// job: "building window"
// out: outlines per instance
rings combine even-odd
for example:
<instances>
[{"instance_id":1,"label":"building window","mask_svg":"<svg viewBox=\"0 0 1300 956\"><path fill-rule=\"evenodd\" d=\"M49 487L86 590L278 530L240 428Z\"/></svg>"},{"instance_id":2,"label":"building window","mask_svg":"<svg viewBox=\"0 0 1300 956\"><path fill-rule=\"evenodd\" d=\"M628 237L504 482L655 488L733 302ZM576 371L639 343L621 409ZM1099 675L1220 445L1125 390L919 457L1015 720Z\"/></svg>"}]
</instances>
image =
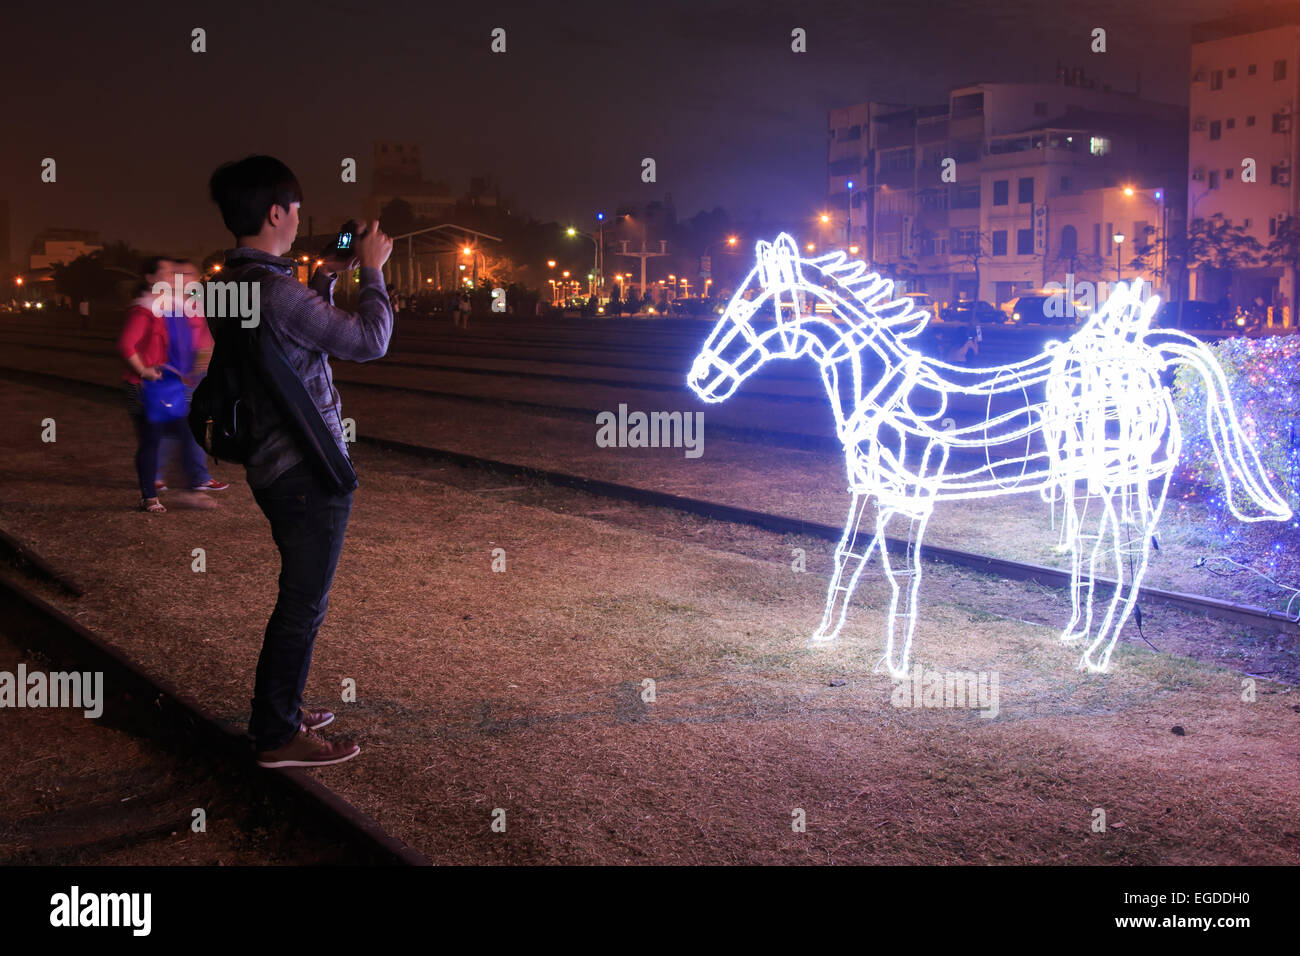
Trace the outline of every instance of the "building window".
<instances>
[{"instance_id":1,"label":"building window","mask_svg":"<svg viewBox=\"0 0 1300 956\"><path fill-rule=\"evenodd\" d=\"M1210 77L1210 88L1212 91L1221 90L1223 86L1223 82L1224 78L1222 70L1216 70L1211 72Z\"/></svg>"},{"instance_id":2,"label":"building window","mask_svg":"<svg viewBox=\"0 0 1300 956\"><path fill-rule=\"evenodd\" d=\"M1289 167L1275 166L1271 166L1271 181L1273 185L1290 185L1290 171Z\"/></svg>"},{"instance_id":3,"label":"building window","mask_svg":"<svg viewBox=\"0 0 1300 956\"><path fill-rule=\"evenodd\" d=\"M993 182L993 206L1005 206L1009 204L1009 180L998 180Z\"/></svg>"},{"instance_id":4,"label":"building window","mask_svg":"<svg viewBox=\"0 0 1300 956\"><path fill-rule=\"evenodd\" d=\"M979 182L968 184L957 184L951 202L952 208L961 209L979 208L981 200L981 191Z\"/></svg>"},{"instance_id":5,"label":"building window","mask_svg":"<svg viewBox=\"0 0 1300 956\"><path fill-rule=\"evenodd\" d=\"M1220 140L1222 133L1221 122L1217 120L1209 122L1209 140Z\"/></svg>"},{"instance_id":6,"label":"building window","mask_svg":"<svg viewBox=\"0 0 1300 956\"><path fill-rule=\"evenodd\" d=\"M1273 76L1275 81L1285 80L1287 73L1287 61L1284 59L1274 61Z\"/></svg>"},{"instance_id":7,"label":"building window","mask_svg":"<svg viewBox=\"0 0 1300 956\"><path fill-rule=\"evenodd\" d=\"M1018 203L1033 203L1034 199L1034 180L1031 176L1018 179Z\"/></svg>"},{"instance_id":8,"label":"building window","mask_svg":"<svg viewBox=\"0 0 1300 956\"><path fill-rule=\"evenodd\" d=\"M1289 114L1275 113L1273 116L1273 122L1272 127L1274 133L1285 132L1289 132L1291 128L1291 118Z\"/></svg>"},{"instance_id":9,"label":"building window","mask_svg":"<svg viewBox=\"0 0 1300 956\"><path fill-rule=\"evenodd\" d=\"M1255 124L1255 119L1256 119L1254 115L1248 115L1246 118L1245 125L1248 127L1253 127Z\"/></svg>"},{"instance_id":10,"label":"building window","mask_svg":"<svg viewBox=\"0 0 1300 956\"><path fill-rule=\"evenodd\" d=\"M1090 154L1096 156L1106 155L1110 152L1111 144L1109 138L1094 136L1090 138Z\"/></svg>"},{"instance_id":11,"label":"building window","mask_svg":"<svg viewBox=\"0 0 1300 956\"><path fill-rule=\"evenodd\" d=\"M1234 175L1234 168L1228 168L1224 170L1224 180L1232 180Z\"/></svg>"},{"instance_id":12,"label":"building window","mask_svg":"<svg viewBox=\"0 0 1300 956\"><path fill-rule=\"evenodd\" d=\"M1105 245L1105 251L1107 256L1111 255L1114 251L1113 237L1115 232L1113 223L1107 222L1105 225L1105 233L1104 237Z\"/></svg>"},{"instance_id":13,"label":"building window","mask_svg":"<svg viewBox=\"0 0 1300 956\"><path fill-rule=\"evenodd\" d=\"M1227 78L1230 79L1236 78L1236 68L1229 68L1227 71Z\"/></svg>"},{"instance_id":14,"label":"building window","mask_svg":"<svg viewBox=\"0 0 1300 956\"><path fill-rule=\"evenodd\" d=\"M1059 255L1063 258L1072 258L1077 256L1078 246L1078 238L1076 228L1072 225L1068 225L1062 228L1059 245Z\"/></svg>"},{"instance_id":15,"label":"building window","mask_svg":"<svg viewBox=\"0 0 1300 956\"><path fill-rule=\"evenodd\" d=\"M1071 178L1068 176L1061 176L1059 184L1061 192L1066 193L1070 192L1071 188Z\"/></svg>"},{"instance_id":16,"label":"building window","mask_svg":"<svg viewBox=\"0 0 1300 956\"><path fill-rule=\"evenodd\" d=\"M1095 256L1100 256L1100 240L1101 230L1100 223L1094 223L1093 228L1092 254Z\"/></svg>"},{"instance_id":17,"label":"building window","mask_svg":"<svg viewBox=\"0 0 1300 956\"><path fill-rule=\"evenodd\" d=\"M1017 255L1032 255L1034 250L1033 229L1017 229Z\"/></svg>"},{"instance_id":18,"label":"building window","mask_svg":"<svg viewBox=\"0 0 1300 956\"><path fill-rule=\"evenodd\" d=\"M977 249L978 237L978 229L952 229L950 233L950 248L954 253L967 254L975 253Z\"/></svg>"},{"instance_id":19,"label":"building window","mask_svg":"<svg viewBox=\"0 0 1300 956\"><path fill-rule=\"evenodd\" d=\"M992 232L992 256L1005 256L1007 253L1007 247L1008 235L1006 230L1000 230Z\"/></svg>"},{"instance_id":20,"label":"building window","mask_svg":"<svg viewBox=\"0 0 1300 956\"><path fill-rule=\"evenodd\" d=\"M1208 178L1207 189L1215 189L1219 187L1220 179L1220 174L1218 170L1213 170L1208 173Z\"/></svg>"},{"instance_id":21,"label":"building window","mask_svg":"<svg viewBox=\"0 0 1300 956\"><path fill-rule=\"evenodd\" d=\"M1250 77L1256 75L1257 71L1257 64L1249 64L1247 69L1247 73Z\"/></svg>"},{"instance_id":22,"label":"building window","mask_svg":"<svg viewBox=\"0 0 1300 956\"><path fill-rule=\"evenodd\" d=\"M1227 129L1235 129L1235 118L1228 118L1225 123Z\"/></svg>"}]
</instances>

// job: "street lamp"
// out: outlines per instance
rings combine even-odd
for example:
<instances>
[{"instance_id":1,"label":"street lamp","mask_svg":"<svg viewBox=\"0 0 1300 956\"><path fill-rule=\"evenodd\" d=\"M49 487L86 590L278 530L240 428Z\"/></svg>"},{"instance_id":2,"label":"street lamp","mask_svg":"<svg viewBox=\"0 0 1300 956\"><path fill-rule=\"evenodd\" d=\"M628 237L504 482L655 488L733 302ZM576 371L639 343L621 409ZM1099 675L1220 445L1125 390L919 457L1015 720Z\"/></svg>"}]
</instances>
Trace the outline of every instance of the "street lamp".
<instances>
[{"instance_id":1,"label":"street lamp","mask_svg":"<svg viewBox=\"0 0 1300 956\"><path fill-rule=\"evenodd\" d=\"M1155 189L1152 196L1147 196L1145 192L1141 193L1142 197L1155 205L1160 223L1159 240L1161 244L1159 261L1159 265L1156 270L1164 294L1169 294L1167 270L1168 272L1168 218L1163 189ZM1122 191L1124 196L1131 198L1140 193L1131 186L1124 186ZM1135 242L1139 241L1144 237L1135 237Z\"/></svg>"},{"instance_id":2,"label":"street lamp","mask_svg":"<svg viewBox=\"0 0 1300 956\"><path fill-rule=\"evenodd\" d=\"M1122 268L1121 253L1122 245L1126 237L1120 233L1115 233L1112 237L1116 247L1117 265L1117 281L1122 281Z\"/></svg>"}]
</instances>

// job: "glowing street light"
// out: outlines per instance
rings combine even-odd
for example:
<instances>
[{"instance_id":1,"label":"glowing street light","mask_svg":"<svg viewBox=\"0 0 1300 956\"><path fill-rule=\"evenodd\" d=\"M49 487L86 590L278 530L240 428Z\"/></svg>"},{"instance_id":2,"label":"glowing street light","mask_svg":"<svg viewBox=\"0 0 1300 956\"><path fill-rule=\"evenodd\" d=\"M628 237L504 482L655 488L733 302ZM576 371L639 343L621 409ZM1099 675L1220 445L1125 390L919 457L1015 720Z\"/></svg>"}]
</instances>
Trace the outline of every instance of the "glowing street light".
<instances>
[{"instance_id":1,"label":"glowing street light","mask_svg":"<svg viewBox=\"0 0 1300 956\"><path fill-rule=\"evenodd\" d=\"M1117 280L1122 280L1122 272L1121 249L1122 245L1126 238L1124 234L1120 233L1115 233L1112 237L1116 247L1117 263Z\"/></svg>"}]
</instances>

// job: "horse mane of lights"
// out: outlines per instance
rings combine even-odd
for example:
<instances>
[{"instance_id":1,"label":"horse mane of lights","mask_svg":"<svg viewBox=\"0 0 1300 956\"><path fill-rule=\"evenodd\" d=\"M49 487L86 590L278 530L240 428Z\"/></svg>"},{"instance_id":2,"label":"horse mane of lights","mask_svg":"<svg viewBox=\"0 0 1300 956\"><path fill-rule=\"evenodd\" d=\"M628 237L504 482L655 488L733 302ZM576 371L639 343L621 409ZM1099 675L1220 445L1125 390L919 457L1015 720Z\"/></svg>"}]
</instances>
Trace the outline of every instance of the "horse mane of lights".
<instances>
[{"instance_id":1,"label":"horse mane of lights","mask_svg":"<svg viewBox=\"0 0 1300 956\"><path fill-rule=\"evenodd\" d=\"M1158 297L1142 297L1142 281L1118 284L1104 304L1065 341L1053 341L1029 361L975 370L929 358L909 345L931 318L909 298L894 296L894 285L841 251L805 259L788 233L756 245L757 263L732 299L691 366L687 384L706 402L724 402L748 376L771 359L810 357L818 364L844 451L851 499L821 622L808 643L821 644L838 640L861 572L875 553L891 588L883 659L895 679L907 674L923 569L919 560L926 525L937 503L1033 491L1064 511L1060 542L1071 554L1071 616L1060 639L1083 644L1079 667L1093 672L1106 670L1120 632L1133 611L1150 558L1151 543L1182 448L1182 434L1170 389L1162 384L1162 373L1178 364L1198 372L1206 387L1206 422L1232 514L1241 521L1288 520L1292 511L1271 484L1239 421L1221 368L1207 346L1181 331L1151 328ZM1103 614L1093 614L1094 583L1106 563L1118 582ZM906 526L906 550L901 559L884 546L891 526ZM975 409L978 422L960 426L952 415ZM873 502L874 520L870 534L862 527Z\"/></svg>"}]
</instances>

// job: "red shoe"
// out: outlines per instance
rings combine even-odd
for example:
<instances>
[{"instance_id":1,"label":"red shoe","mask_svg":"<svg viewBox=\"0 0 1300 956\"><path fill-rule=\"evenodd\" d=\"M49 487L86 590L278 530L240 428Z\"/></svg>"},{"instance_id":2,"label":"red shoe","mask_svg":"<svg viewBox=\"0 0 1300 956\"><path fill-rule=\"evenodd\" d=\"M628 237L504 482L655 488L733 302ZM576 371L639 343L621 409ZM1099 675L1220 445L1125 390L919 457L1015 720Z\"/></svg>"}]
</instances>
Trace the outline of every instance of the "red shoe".
<instances>
[{"instance_id":1,"label":"red shoe","mask_svg":"<svg viewBox=\"0 0 1300 956\"><path fill-rule=\"evenodd\" d=\"M352 759L360 753L360 747L352 741L329 742L308 731L301 730L288 744L274 751L256 753L256 761L259 766L267 768L290 767L309 767L333 764Z\"/></svg>"},{"instance_id":2,"label":"red shoe","mask_svg":"<svg viewBox=\"0 0 1300 956\"><path fill-rule=\"evenodd\" d=\"M310 710L300 708L300 724L308 731L315 731L328 725L334 721L335 715L327 710Z\"/></svg>"},{"instance_id":3,"label":"red shoe","mask_svg":"<svg viewBox=\"0 0 1300 956\"><path fill-rule=\"evenodd\" d=\"M192 489L194 491L223 491L229 489L229 484L213 478L209 478L208 480Z\"/></svg>"}]
</instances>

